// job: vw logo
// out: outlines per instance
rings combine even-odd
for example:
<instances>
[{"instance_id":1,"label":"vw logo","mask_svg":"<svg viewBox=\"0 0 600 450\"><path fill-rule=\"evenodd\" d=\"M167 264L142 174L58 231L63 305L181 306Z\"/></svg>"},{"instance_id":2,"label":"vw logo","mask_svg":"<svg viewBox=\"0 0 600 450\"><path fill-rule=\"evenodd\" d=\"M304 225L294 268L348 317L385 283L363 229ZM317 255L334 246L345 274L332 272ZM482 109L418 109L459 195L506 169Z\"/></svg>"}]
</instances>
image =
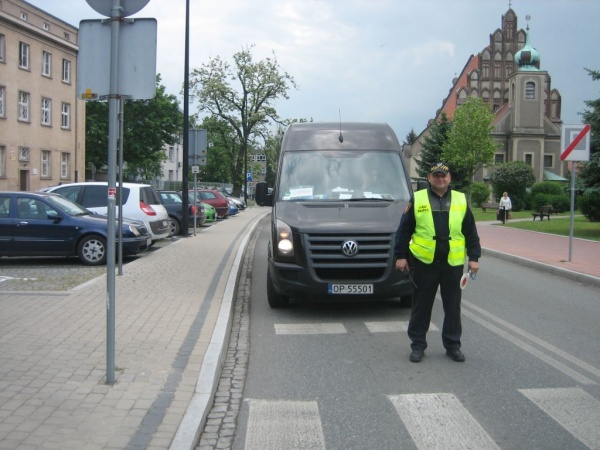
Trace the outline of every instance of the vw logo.
<instances>
[{"instance_id":1,"label":"vw logo","mask_svg":"<svg viewBox=\"0 0 600 450\"><path fill-rule=\"evenodd\" d=\"M342 246L342 251L345 256L352 257L358 254L358 244L354 241L345 241Z\"/></svg>"}]
</instances>

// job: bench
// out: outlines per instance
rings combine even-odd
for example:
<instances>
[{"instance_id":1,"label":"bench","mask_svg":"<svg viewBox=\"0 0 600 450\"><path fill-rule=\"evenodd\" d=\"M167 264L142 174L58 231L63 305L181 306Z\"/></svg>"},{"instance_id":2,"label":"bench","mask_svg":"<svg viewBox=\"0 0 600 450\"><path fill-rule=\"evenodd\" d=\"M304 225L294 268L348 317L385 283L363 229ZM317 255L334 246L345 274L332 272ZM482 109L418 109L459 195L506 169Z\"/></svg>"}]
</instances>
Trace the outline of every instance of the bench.
<instances>
[{"instance_id":1,"label":"bench","mask_svg":"<svg viewBox=\"0 0 600 450\"><path fill-rule=\"evenodd\" d=\"M531 213L533 217L533 222L538 216L540 219L540 221L543 221L544 216L548 218L549 221L550 219L550 215L552 211L552 206L542 206L539 211L539 212L535 213Z\"/></svg>"},{"instance_id":2,"label":"bench","mask_svg":"<svg viewBox=\"0 0 600 450\"><path fill-rule=\"evenodd\" d=\"M485 213L488 207L490 209L496 210L498 209L499 205L498 203L488 202L486 203L482 203L481 206L483 212Z\"/></svg>"}]
</instances>

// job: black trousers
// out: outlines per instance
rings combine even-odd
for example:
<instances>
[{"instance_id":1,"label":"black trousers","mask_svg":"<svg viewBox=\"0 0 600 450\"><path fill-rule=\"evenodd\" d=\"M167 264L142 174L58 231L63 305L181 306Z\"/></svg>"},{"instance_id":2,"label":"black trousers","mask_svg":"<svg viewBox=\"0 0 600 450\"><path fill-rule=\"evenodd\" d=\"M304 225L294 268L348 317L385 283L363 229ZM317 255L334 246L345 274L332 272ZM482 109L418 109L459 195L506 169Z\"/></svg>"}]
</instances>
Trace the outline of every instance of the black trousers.
<instances>
[{"instance_id":1,"label":"black trousers","mask_svg":"<svg viewBox=\"0 0 600 450\"><path fill-rule=\"evenodd\" d=\"M411 349L423 349L427 348L426 334L430 326L433 303L439 286L444 310L444 319L442 331L442 341L445 349L459 349L461 345L462 326L461 321L461 297L460 280L465 266L451 266L445 261L435 261L431 264L426 264L416 259L413 264L415 268L414 280L417 287L414 294L411 316L408 327L408 335L411 340Z\"/></svg>"}]
</instances>

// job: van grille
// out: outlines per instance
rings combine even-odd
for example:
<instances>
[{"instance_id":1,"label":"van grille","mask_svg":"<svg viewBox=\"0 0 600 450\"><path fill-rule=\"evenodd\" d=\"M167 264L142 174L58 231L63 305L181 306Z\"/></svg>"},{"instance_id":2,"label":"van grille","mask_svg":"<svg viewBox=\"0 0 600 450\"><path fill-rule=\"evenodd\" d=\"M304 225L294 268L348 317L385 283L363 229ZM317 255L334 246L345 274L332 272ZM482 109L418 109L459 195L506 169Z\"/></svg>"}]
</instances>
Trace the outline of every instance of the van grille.
<instances>
[{"instance_id":1,"label":"van grille","mask_svg":"<svg viewBox=\"0 0 600 450\"><path fill-rule=\"evenodd\" d=\"M317 277L323 281L331 282L348 280L359 282L375 281L384 278L386 271L390 268L393 256L394 234L311 234L305 236L305 245L309 267L313 269ZM346 241L354 241L358 246L358 253L351 257L344 255L341 248Z\"/></svg>"}]
</instances>

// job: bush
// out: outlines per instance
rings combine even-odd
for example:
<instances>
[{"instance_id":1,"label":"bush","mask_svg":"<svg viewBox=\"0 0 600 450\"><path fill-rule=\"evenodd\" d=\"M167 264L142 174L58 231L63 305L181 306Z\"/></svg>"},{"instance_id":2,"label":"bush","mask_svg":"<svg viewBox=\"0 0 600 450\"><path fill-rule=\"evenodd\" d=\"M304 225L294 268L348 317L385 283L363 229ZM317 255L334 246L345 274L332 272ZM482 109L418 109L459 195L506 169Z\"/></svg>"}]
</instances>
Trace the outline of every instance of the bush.
<instances>
[{"instance_id":1,"label":"bush","mask_svg":"<svg viewBox=\"0 0 600 450\"><path fill-rule=\"evenodd\" d=\"M596 193L587 194L580 197L578 201L579 208L586 218L592 222L600 222L600 193L594 192Z\"/></svg>"},{"instance_id":2,"label":"bush","mask_svg":"<svg viewBox=\"0 0 600 450\"><path fill-rule=\"evenodd\" d=\"M491 190L485 183L480 182L476 182L471 184L471 199L474 206L480 206L488 200Z\"/></svg>"},{"instance_id":3,"label":"bush","mask_svg":"<svg viewBox=\"0 0 600 450\"><path fill-rule=\"evenodd\" d=\"M564 190L564 185L561 183L553 181L545 181L534 184L531 188L532 195L540 194L559 195L563 195L565 191Z\"/></svg>"},{"instance_id":4,"label":"bush","mask_svg":"<svg viewBox=\"0 0 600 450\"><path fill-rule=\"evenodd\" d=\"M570 198L565 195L559 195L543 194L541 193L539 194L532 195L531 200L531 210L535 211L539 210L543 206L552 205L555 212L562 212L570 210Z\"/></svg>"}]
</instances>

